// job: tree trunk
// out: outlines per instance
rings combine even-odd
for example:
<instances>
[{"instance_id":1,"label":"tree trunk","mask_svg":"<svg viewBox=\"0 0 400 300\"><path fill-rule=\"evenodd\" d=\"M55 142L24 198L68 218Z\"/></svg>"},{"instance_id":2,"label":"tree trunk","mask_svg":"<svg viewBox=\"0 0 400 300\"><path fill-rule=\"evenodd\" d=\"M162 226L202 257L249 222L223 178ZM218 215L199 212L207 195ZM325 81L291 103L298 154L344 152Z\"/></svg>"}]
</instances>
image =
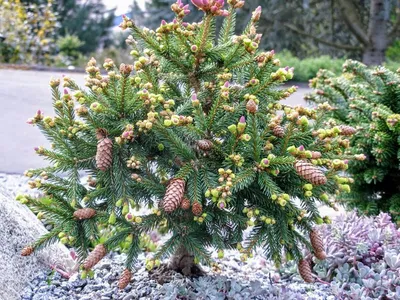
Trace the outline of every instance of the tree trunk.
<instances>
[{"instance_id":1,"label":"tree trunk","mask_svg":"<svg viewBox=\"0 0 400 300\"><path fill-rule=\"evenodd\" d=\"M389 20L390 0L371 0L371 5L369 22L368 33L369 45L367 45L364 51L363 56L363 62L368 65L380 65L384 63L385 57L385 53L388 46L388 37L387 24Z\"/></svg>"},{"instance_id":2,"label":"tree trunk","mask_svg":"<svg viewBox=\"0 0 400 300\"><path fill-rule=\"evenodd\" d=\"M181 273L186 276L197 275L203 275L204 273L202 269L194 262L194 256L188 252L188 251L182 244L177 250L174 255L170 258L169 266L168 267L173 270L177 272Z\"/></svg>"}]
</instances>

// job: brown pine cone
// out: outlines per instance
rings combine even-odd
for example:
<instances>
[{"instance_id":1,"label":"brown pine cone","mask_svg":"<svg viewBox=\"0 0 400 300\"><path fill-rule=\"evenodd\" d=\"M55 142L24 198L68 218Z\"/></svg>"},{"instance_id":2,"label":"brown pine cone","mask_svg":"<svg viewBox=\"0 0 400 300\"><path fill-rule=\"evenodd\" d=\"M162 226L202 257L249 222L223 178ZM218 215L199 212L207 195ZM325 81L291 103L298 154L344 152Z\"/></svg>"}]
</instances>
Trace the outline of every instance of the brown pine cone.
<instances>
[{"instance_id":1,"label":"brown pine cone","mask_svg":"<svg viewBox=\"0 0 400 300\"><path fill-rule=\"evenodd\" d=\"M188 210L190 207L191 203L189 199L185 198L184 198L181 203L181 209L186 210Z\"/></svg>"},{"instance_id":2,"label":"brown pine cone","mask_svg":"<svg viewBox=\"0 0 400 300\"><path fill-rule=\"evenodd\" d=\"M202 207L201 203L200 203L197 201L195 201L192 206L192 213L196 216L200 216L202 213Z\"/></svg>"},{"instance_id":3,"label":"brown pine cone","mask_svg":"<svg viewBox=\"0 0 400 300\"><path fill-rule=\"evenodd\" d=\"M118 285L119 289L124 289L129 283L131 279L132 275L132 274L131 270L127 269L125 269L122 273L119 280Z\"/></svg>"},{"instance_id":4,"label":"brown pine cone","mask_svg":"<svg viewBox=\"0 0 400 300\"><path fill-rule=\"evenodd\" d=\"M301 277L302 277L305 282L309 283L313 283L314 281L314 279L312 275L311 267L308 261L303 259L301 259L298 263L298 270Z\"/></svg>"},{"instance_id":5,"label":"brown pine cone","mask_svg":"<svg viewBox=\"0 0 400 300\"><path fill-rule=\"evenodd\" d=\"M27 246L23 248L21 252L21 256L29 256L34 252L34 248L31 246Z\"/></svg>"},{"instance_id":6,"label":"brown pine cone","mask_svg":"<svg viewBox=\"0 0 400 300\"><path fill-rule=\"evenodd\" d=\"M176 179L172 179L168 184L166 192L162 201L162 205L165 212L170 213L177 209L180 205L184 194L185 188L185 181L182 179L178 178Z\"/></svg>"},{"instance_id":7,"label":"brown pine cone","mask_svg":"<svg viewBox=\"0 0 400 300\"><path fill-rule=\"evenodd\" d=\"M98 169L102 171L106 171L112 164L112 151L113 143L111 139L107 138L107 130L101 128L96 130L96 137L98 140L96 158L96 165Z\"/></svg>"},{"instance_id":8,"label":"brown pine cone","mask_svg":"<svg viewBox=\"0 0 400 300\"><path fill-rule=\"evenodd\" d=\"M326 258L326 255L324 251L324 246L322 238L316 230L312 230L310 233L310 238L311 244L315 253L315 255L318 259L323 260Z\"/></svg>"},{"instance_id":9,"label":"brown pine cone","mask_svg":"<svg viewBox=\"0 0 400 300\"><path fill-rule=\"evenodd\" d=\"M326 251L322 251L320 252L315 252L314 254L317 259L321 260L325 260L327 256L325 252Z\"/></svg>"},{"instance_id":10,"label":"brown pine cone","mask_svg":"<svg viewBox=\"0 0 400 300\"><path fill-rule=\"evenodd\" d=\"M75 211L73 215L75 219L82 220L89 219L95 216L97 211L91 208L83 208Z\"/></svg>"},{"instance_id":11,"label":"brown pine cone","mask_svg":"<svg viewBox=\"0 0 400 300\"><path fill-rule=\"evenodd\" d=\"M253 100L249 100L246 105L246 108L249 113L254 114L257 112L258 108L256 102Z\"/></svg>"},{"instance_id":12,"label":"brown pine cone","mask_svg":"<svg viewBox=\"0 0 400 300\"><path fill-rule=\"evenodd\" d=\"M340 131L341 129L341 134L345 136L350 136L356 133L358 131L353 127L345 125L340 125L342 126L339 126Z\"/></svg>"},{"instance_id":13,"label":"brown pine cone","mask_svg":"<svg viewBox=\"0 0 400 300\"><path fill-rule=\"evenodd\" d=\"M213 147L213 145L212 141L205 139L201 139L203 140L198 140L196 143L199 148L200 149L204 151L208 151L212 149Z\"/></svg>"},{"instance_id":14,"label":"brown pine cone","mask_svg":"<svg viewBox=\"0 0 400 300\"><path fill-rule=\"evenodd\" d=\"M104 138L98 142L97 148L96 159L96 165L98 169L102 171L106 171L112 164L112 150L113 144L112 140L108 138Z\"/></svg>"},{"instance_id":15,"label":"brown pine cone","mask_svg":"<svg viewBox=\"0 0 400 300\"><path fill-rule=\"evenodd\" d=\"M327 183L327 179L322 171L316 167L312 164L304 161L297 161L294 166L299 176L300 176L311 183L315 185L322 185Z\"/></svg>"},{"instance_id":16,"label":"brown pine cone","mask_svg":"<svg viewBox=\"0 0 400 300\"><path fill-rule=\"evenodd\" d=\"M101 140L105 138L105 136L106 138L108 134L106 129L102 128L98 128L96 131L96 138L97 140Z\"/></svg>"},{"instance_id":17,"label":"brown pine cone","mask_svg":"<svg viewBox=\"0 0 400 300\"><path fill-rule=\"evenodd\" d=\"M98 244L88 256L83 263L83 268L87 270L91 269L93 267L107 254L107 250L103 244Z\"/></svg>"},{"instance_id":18,"label":"brown pine cone","mask_svg":"<svg viewBox=\"0 0 400 300\"><path fill-rule=\"evenodd\" d=\"M281 126L279 125L275 125L277 126L274 126L272 130L273 130L273 135L277 137L282 138L285 136L285 129Z\"/></svg>"}]
</instances>

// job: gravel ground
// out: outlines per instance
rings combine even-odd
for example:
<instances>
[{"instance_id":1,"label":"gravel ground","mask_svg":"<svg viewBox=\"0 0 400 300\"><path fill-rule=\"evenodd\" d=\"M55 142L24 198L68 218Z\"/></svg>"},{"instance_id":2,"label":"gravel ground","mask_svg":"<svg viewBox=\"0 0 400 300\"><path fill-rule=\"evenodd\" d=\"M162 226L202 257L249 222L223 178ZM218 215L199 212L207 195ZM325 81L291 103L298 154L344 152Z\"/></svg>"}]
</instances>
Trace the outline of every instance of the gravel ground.
<instances>
[{"instance_id":1,"label":"gravel ground","mask_svg":"<svg viewBox=\"0 0 400 300\"><path fill-rule=\"evenodd\" d=\"M329 286L318 284L309 285L304 283L296 276L286 280L280 279L278 274L270 273L273 268L268 262L257 256L246 264L240 262L239 255L233 251L227 253L226 258L218 261L221 268L218 272L207 269L209 275L196 279L185 278L180 274L174 273L171 282L161 285L144 267L145 256L140 256L135 268L134 274L130 284L123 290L119 290L117 286L119 276L124 268L125 254L110 254L96 266L94 278L82 280L76 274L69 279L62 278L59 273L40 273L25 289L21 295L21 300L51 300L55 299L66 300L74 299L86 300L99 299L103 300L114 299L130 300L137 299L143 300L148 299L154 300L175 299L238 299L288 299L298 300L305 299L327 299L332 300L336 298L329 292Z\"/></svg>"},{"instance_id":2,"label":"gravel ground","mask_svg":"<svg viewBox=\"0 0 400 300\"><path fill-rule=\"evenodd\" d=\"M21 293L21 300L73 300L77 299L86 300L95 300L120 299L124 300L137 299L143 300L172 299L238 299L273 299L298 300L305 299L314 300L335 299L330 290L329 286L317 283L312 285L306 284L296 274L282 278L276 273L272 263L264 259L261 252L255 254L254 258L249 259L246 263L240 262L240 254L236 251L225 251L225 257L217 260L216 253L214 258L217 264L215 268L202 267L209 275L196 279L186 278L175 272L169 278L170 282L159 284L158 279L147 271L144 266L146 259L144 255L139 256L133 272L133 277L129 286L120 292L117 287L119 277L124 268L125 254L111 253L96 266L94 278L81 280L77 274L72 275L69 279L63 277L57 272L50 271L39 273ZM23 193L35 194L34 190L29 189L27 183L30 179L20 175L12 175L0 173L0 185L4 185L12 195Z\"/></svg>"}]
</instances>

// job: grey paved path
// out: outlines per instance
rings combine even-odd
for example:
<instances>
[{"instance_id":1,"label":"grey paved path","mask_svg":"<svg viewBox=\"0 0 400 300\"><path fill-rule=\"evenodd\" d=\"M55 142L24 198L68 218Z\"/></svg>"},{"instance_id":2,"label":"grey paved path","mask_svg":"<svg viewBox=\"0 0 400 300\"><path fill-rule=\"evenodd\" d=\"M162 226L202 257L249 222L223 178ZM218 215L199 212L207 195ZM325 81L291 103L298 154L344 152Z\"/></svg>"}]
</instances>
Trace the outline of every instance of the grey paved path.
<instances>
[{"instance_id":1,"label":"grey paved path","mask_svg":"<svg viewBox=\"0 0 400 300\"><path fill-rule=\"evenodd\" d=\"M61 77L62 73L8 70L0 69L0 101L2 112L0 115L0 173L22 173L27 169L45 166L47 164L40 157L36 155L33 149L36 146L48 146L48 144L43 136L36 127L26 124L26 120L34 115L37 110L41 109L45 115L53 115L51 100L51 92L48 83L52 77ZM307 86L302 86L296 95L285 101L293 105L300 104L304 104L302 97L308 90ZM84 74L66 74L73 78L81 86L83 86L84 80Z\"/></svg>"}]
</instances>

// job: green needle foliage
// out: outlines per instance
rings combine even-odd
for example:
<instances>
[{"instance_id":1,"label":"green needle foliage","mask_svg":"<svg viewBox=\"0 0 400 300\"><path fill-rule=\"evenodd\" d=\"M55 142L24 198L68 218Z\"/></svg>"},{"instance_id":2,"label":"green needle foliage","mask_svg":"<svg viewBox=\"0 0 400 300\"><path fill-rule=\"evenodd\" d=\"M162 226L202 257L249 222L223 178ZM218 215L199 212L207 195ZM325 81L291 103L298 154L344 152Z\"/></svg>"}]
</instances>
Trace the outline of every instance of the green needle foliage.
<instances>
[{"instance_id":1,"label":"green needle foliage","mask_svg":"<svg viewBox=\"0 0 400 300\"><path fill-rule=\"evenodd\" d=\"M64 92L59 91L60 80L51 81L55 117L44 116L40 111L29 121L39 128L52 144L52 149L37 147L36 152L50 162L50 167L26 172L28 176L37 177L30 185L44 192L48 198L37 200L21 195L20 200L55 225L54 230L30 246L36 250L56 240L62 230L69 238L68 243L79 250L82 260L86 257L90 247L102 240L102 246L94 251L95 255L119 248L122 243L128 252L126 266L130 270L141 248L137 237L161 226L170 233L170 237L148 263L148 268L156 266L161 259L172 256L172 261L184 262L190 267L197 262L210 263L211 250L223 255L223 249L238 248L246 260L257 246L263 247L266 256L280 262L284 253L288 259L302 259L302 245L310 246L307 236L314 224L323 222L317 208L320 203L330 204L327 195L349 190L350 179L336 176L348 167L343 154L347 145L339 127L323 125L324 109L293 108L279 103L296 91L296 87L283 88L280 84L292 78L294 70L287 68L275 69L279 62L272 52L257 51L261 36L255 32L262 8L255 10L242 36L233 36L238 1L229 1L229 11L201 7L205 13L202 23L188 24L182 21L186 13L180 0L172 7L177 17L172 23L163 22L156 32L137 27L134 21L125 17L121 27L132 31L128 40L135 58L134 65L121 64L118 69L110 59L103 65L108 74L102 75L93 58L88 62L86 89L79 88L71 78L63 77ZM114 228L114 234L107 239L101 237L99 228ZM224 18L223 26L216 37L215 21L219 16ZM90 175L89 186L79 181L82 171ZM321 139L315 131L323 126L330 133ZM135 207L149 208L146 213L139 214L133 211ZM190 273L186 265L175 268L186 274ZM251 229L247 239L243 241L243 231ZM82 213L82 208L92 208L89 215ZM187 259L175 260L180 255Z\"/></svg>"},{"instance_id":2,"label":"green needle foliage","mask_svg":"<svg viewBox=\"0 0 400 300\"><path fill-rule=\"evenodd\" d=\"M342 75L337 77L330 72L322 70L315 79L311 80L311 86L316 89L314 93L308 96L309 100L319 103L327 101L334 109L329 116L338 121L359 128L358 133L351 139L351 154L366 154L366 159L352 162L349 166L349 172L354 176L355 182L353 193L346 195L345 202L351 207L357 207L367 214L377 214L381 211L390 212L400 222L400 187L399 183L400 175L399 167L400 151L400 127L399 123L400 117L400 79L399 72L392 72L382 67L370 69L361 63L349 60L344 65L344 71Z\"/></svg>"}]
</instances>

